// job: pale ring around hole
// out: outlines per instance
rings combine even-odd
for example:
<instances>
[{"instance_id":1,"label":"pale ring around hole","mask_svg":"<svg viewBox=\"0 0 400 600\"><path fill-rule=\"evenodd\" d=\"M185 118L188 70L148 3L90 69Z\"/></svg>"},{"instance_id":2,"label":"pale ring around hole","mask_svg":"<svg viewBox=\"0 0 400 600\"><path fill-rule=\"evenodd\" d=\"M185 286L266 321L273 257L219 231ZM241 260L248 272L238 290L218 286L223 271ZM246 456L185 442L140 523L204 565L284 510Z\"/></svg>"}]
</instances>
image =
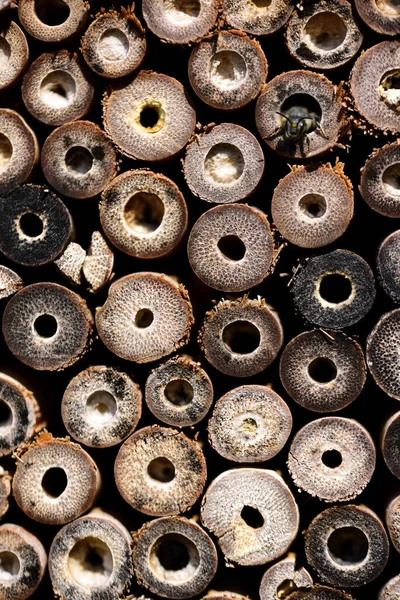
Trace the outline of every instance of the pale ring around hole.
<instances>
[{"instance_id":1,"label":"pale ring around hole","mask_svg":"<svg viewBox=\"0 0 400 600\"><path fill-rule=\"evenodd\" d=\"M108 545L102 540L93 536L88 536L77 541L72 548L69 553L67 561L68 569L74 581L79 585L85 588L94 588L105 587L108 583L112 575L114 567L112 553Z\"/></svg>"},{"instance_id":2,"label":"pale ring around hole","mask_svg":"<svg viewBox=\"0 0 400 600\"><path fill-rule=\"evenodd\" d=\"M245 62L241 55L237 52L232 50L222 50L215 53L210 60L209 71L209 77L212 84L219 89L223 91L228 92L241 86L247 75L247 67Z\"/></svg>"},{"instance_id":3,"label":"pale ring around hole","mask_svg":"<svg viewBox=\"0 0 400 600\"><path fill-rule=\"evenodd\" d=\"M149 565L155 577L159 580L177 584L187 582L195 577L200 566L200 555L195 545L190 539L183 535L175 533L161 535L153 544L149 553Z\"/></svg>"},{"instance_id":4,"label":"pale ring around hole","mask_svg":"<svg viewBox=\"0 0 400 600\"><path fill-rule=\"evenodd\" d=\"M96 427L102 427L110 423L114 417L117 411L117 403L113 395L106 390L96 390L89 395L86 400L85 411L87 421L92 425Z\"/></svg>"}]
</instances>

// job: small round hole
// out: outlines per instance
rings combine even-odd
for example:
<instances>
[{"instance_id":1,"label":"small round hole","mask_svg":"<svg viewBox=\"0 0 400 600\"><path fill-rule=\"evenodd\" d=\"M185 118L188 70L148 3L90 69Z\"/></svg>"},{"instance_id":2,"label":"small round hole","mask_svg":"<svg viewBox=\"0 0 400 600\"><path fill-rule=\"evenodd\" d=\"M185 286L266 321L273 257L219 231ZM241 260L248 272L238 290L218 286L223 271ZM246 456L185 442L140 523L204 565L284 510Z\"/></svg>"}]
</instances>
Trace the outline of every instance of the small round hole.
<instances>
[{"instance_id":1,"label":"small round hole","mask_svg":"<svg viewBox=\"0 0 400 600\"><path fill-rule=\"evenodd\" d=\"M352 566L362 562L365 558L367 556L369 544L366 536L362 530L356 527L350 526L339 528L333 531L328 540L328 549L332 559L341 566Z\"/></svg>"},{"instance_id":2,"label":"small round hole","mask_svg":"<svg viewBox=\"0 0 400 600\"><path fill-rule=\"evenodd\" d=\"M224 328L222 335L222 340L230 352L241 354L248 354L256 350L260 344L260 333L257 327L247 321L238 320L231 323Z\"/></svg>"},{"instance_id":3,"label":"small round hole","mask_svg":"<svg viewBox=\"0 0 400 600\"><path fill-rule=\"evenodd\" d=\"M206 156L204 164L204 172L207 177L216 184L228 185L235 182L240 178L244 171L245 163L243 155L239 148L232 144L224 143L220 143L213 146L209 151Z\"/></svg>"},{"instance_id":4,"label":"small round hole","mask_svg":"<svg viewBox=\"0 0 400 600\"><path fill-rule=\"evenodd\" d=\"M152 106L147 106L142 109L140 116L140 124L145 128L150 128L148 129L154 128L157 124L159 120L160 114L156 107Z\"/></svg>"},{"instance_id":5,"label":"small round hole","mask_svg":"<svg viewBox=\"0 0 400 600\"><path fill-rule=\"evenodd\" d=\"M324 465L332 469L336 468L341 465L342 461L342 456L340 452L336 450L328 450L323 453L321 458Z\"/></svg>"},{"instance_id":6,"label":"small round hole","mask_svg":"<svg viewBox=\"0 0 400 600\"><path fill-rule=\"evenodd\" d=\"M20 569L20 563L19 559L16 554L10 551L2 551L0 554L0 581L7 582L11 580L16 577L19 573Z\"/></svg>"},{"instance_id":7,"label":"small round hole","mask_svg":"<svg viewBox=\"0 0 400 600\"><path fill-rule=\"evenodd\" d=\"M154 315L152 311L148 309L145 308L138 311L135 318L135 323L136 327L141 328L145 328L149 327L152 323L154 319Z\"/></svg>"},{"instance_id":8,"label":"small round hole","mask_svg":"<svg viewBox=\"0 0 400 600\"><path fill-rule=\"evenodd\" d=\"M95 425L104 425L112 419L116 413L117 409L117 404L112 394L104 390L97 390L88 396L86 403L86 414L89 421Z\"/></svg>"},{"instance_id":9,"label":"small round hole","mask_svg":"<svg viewBox=\"0 0 400 600\"><path fill-rule=\"evenodd\" d=\"M12 416L12 412L10 408L9 404L2 400L0 400L0 428L4 427L8 427L11 425L13 417Z\"/></svg>"},{"instance_id":10,"label":"small round hole","mask_svg":"<svg viewBox=\"0 0 400 600\"><path fill-rule=\"evenodd\" d=\"M65 162L67 169L75 175L83 175L89 172L93 165L93 157L90 151L86 148L82 146L75 146L70 148L67 152L65 156Z\"/></svg>"},{"instance_id":11,"label":"small round hole","mask_svg":"<svg viewBox=\"0 0 400 600\"><path fill-rule=\"evenodd\" d=\"M304 38L309 45L314 47L321 51L328 52L337 48L342 45L346 38L347 32L347 28L345 23L341 17L337 14L329 11L324 11L316 14L308 20L304 29Z\"/></svg>"},{"instance_id":12,"label":"small round hole","mask_svg":"<svg viewBox=\"0 0 400 600\"><path fill-rule=\"evenodd\" d=\"M262 515L259 510L253 507L249 506L243 506L241 513L241 517L249 527L254 528L252 529L257 529L262 527L264 523L264 519Z\"/></svg>"},{"instance_id":13,"label":"small round hole","mask_svg":"<svg viewBox=\"0 0 400 600\"><path fill-rule=\"evenodd\" d=\"M298 93L291 95L285 100L281 106L280 112L284 113L292 109L299 108L307 112L316 114L318 118L321 118L322 114L321 108L318 102L315 98L308 94Z\"/></svg>"},{"instance_id":14,"label":"small round hole","mask_svg":"<svg viewBox=\"0 0 400 600\"><path fill-rule=\"evenodd\" d=\"M382 182L388 194L393 195L400 195L400 163L394 163L387 168L383 173L382 178Z\"/></svg>"},{"instance_id":15,"label":"small round hole","mask_svg":"<svg viewBox=\"0 0 400 600\"><path fill-rule=\"evenodd\" d=\"M182 536L178 534L167 534L161 538L161 540L157 543L156 552L157 557L162 567L168 571L179 571L184 569L188 566L190 559L190 555L188 545L191 543Z\"/></svg>"},{"instance_id":16,"label":"small round hole","mask_svg":"<svg viewBox=\"0 0 400 600\"><path fill-rule=\"evenodd\" d=\"M57 321L52 315L44 314L39 316L38 316L34 322L34 327L38 335L44 338L51 338L56 334L58 327Z\"/></svg>"},{"instance_id":17,"label":"small round hole","mask_svg":"<svg viewBox=\"0 0 400 600\"><path fill-rule=\"evenodd\" d=\"M159 228L163 219L165 209L164 204L158 196L154 194L145 192L138 192L129 199L124 208L124 219L127 226L137 235L144 235L151 234Z\"/></svg>"},{"instance_id":18,"label":"small round hole","mask_svg":"<svg viewBox=\"0 0 400 600\"><path fill-rule=\"evenodd\" d=\"M317 100L309 94L302 94L300 93L289 96L282 104L279 111L276 116L281 126L286 122L281 115L285 115L289 121L291 126L288 131L292 134L292 126L296 131L301 120L307 119L305 122L307 126L307 134L311 133L316 130L322 117L322 110Z\"/></svg>"},{"instance_id":19,"label":"small round hole","mask_svg":"<svg viewBox=\"0 0 400 600\"><path fill-rule=\"evenodd\" d=\"M228 235L222 237L218 242L218 247L222 254L228 259L232 261L237 261L241 260L244 256L246 252L246 246L238 236L234 235Z\"/></svg>"},{"instance_id":20,"label":"small round hole","mask_svg":"<svg viewBox=\"0 0 400 600\"><path fill-rule=\"evenodd\" d=\"M1 133L0 134L0 168L5 167L10 161L13 153L13 149L10 141L8 137ZM0 64L1 66L1 59Z\"/></svg>"},{"instance_id":21,"label":"small round hole","mask_svg":"<svg viewBox=\"0 0 400 600\"><path fill-rule=\"evenodd\" d=\"M109 547L101 539L89 536L75 543L68 556L68 570L75 581L84 588L89 588L105 586L111 577L113 570L113 558Z\"/></svg>"},{"instance_id":22,"label":"small round hole","mask_svg":"<svg viewBox=\"0 0 400 600\"><path fill-rule=\"evenodd\" d=\"M328 358L324 357L319 357L310 362L308 369L309 376L315 381L322 384L327 383L332 381L336 378L337 372L336 366L334 362Z\"/></svg>"},{"instance_id":23,"label":"small round hole","mask_svg":"<svg viewBox=\"0 0 400 600\"><path fill-rule=\"evenodd\" d=\"M57 498L63 493L67 486L68 482L66 474L63 468L56 467L52 467L46 471L42 479L42 487L49 496L53 498Z\"/></svg>"},{"instance_id":24,"label":"small round hole","mask_svg":"<svg viewBox=\"0 0 400 600\"><path fill-rule=\"evenodd\" d=\"M62 0L35 0L35 11L39 20L46 25L53 26L61 25L63 23L67 20L70 14L70 7Z\"/></svg>"},{"instance_id":25,"label":"small round hole","mask_svg":"<svg viewBox=\"0 0 400 600\"><path fill-rule=\"evenodd\" d=\"M313 219L322 217L326 213L327 205L325 198L321 195L316 193L310 193L303 196L300 200L299 205L300 209L308 218Z\"/></svg>"},{"instance_id":26,"label":"small round hole","mask_svg":"<svg viewBox=\"0 0 400 600\"><path fill-rule=\"evenodd\" d=\"M292 579L285 579L282 583L278 585L276 593L276 596L278 600L283 600L285 599L298 589L298 588Z\"/></svg>"},{"instance_id":27,"label":"small round hole","mask_svg":"<svg viewBox=\"0 0 400 600\"><path fill-rule=\"evenodd\" d=\"M245 437L249 438L253 438L256 434L258 430L258 426L257 422L254 418L248 417L244 419L243 420L240 427L241 432L243 433Z\"/></svg>"},{"instance_id":28,"label":"small round hole","mask_svg":"<svg viewBox=\"0 0 400 600\"><path fill-rule=\"evenodd\" d=\"M74 79L68 72L60 70L56 70L49 73L45 77L41 83L40 88L40 95L44 103L55 109L62 109L66 107L74 100L76 92L76 85Z\"/></svg>"},{"instance_id":29,"label":"small round hole","mask_svg":"<svg viewBox=\"0 0 400 600\"><path fill-rule=\"evenodd\" d=\"M34 238L40 236L43 231L43 222L41 218L37 215L33 213L26 213L20 216L19 223L19 227L24 235L28 237Z\"/></svg>"},{"instance_id":30,"label":"small round hole","mask_svg":"<svg viewBox=\"0 0 400 600\"><path fill-rule=\"evenodd\" d=\"M348 300L352 292L352 287L350 279L347 276L340 274L333 273L324 275L320 282L319 293L322 299L332 304L339 304Z\"/></svg>"},{"instance_id":31,"label":"small round hole","mask_svg":"<svg viewBox=\"0 0 400 600\"><path fill-rule=\"evenodd\" d=\"M105 60L113 61L118 61L122 60L127 56L129 49L129 40L123 31L116 28L105 30L100 38L98 45L98 51Z\"/></svg>"},{"instance_id":32,"label":"small round hole","mask_svg":"<svg viewBox=\"0 0 400 600\"><path fill-rule=\"evenodd\" d=\"M164 390L164 394L168 401L177 406L185 406L189 404L193 399L194 395L193 388L190 383L186 380L182 379L174 379L167 384Z\"/></svg>"},{"instance_id":33,"label":"small round hole","mask_svg":"<svg viewBox=\"0 0 400 600\"><path fill-rule=\"evenodd\" d=\"M247 74L247 69L245 61L239 53L231 50L223 50L214 54L210 62L210 79L212 84L218 88L224 90L231 90L241 85Z\"/></svg>"},{"instance_id":34,"label":"small round hole","mask_svg":"<svg viewBox=\"0 0 400 600\"><path fill-rule=\"evenodd\" d=\"M149 464L147 470L150 477L155 480L163 483L167 483L173 480L175 476L175 468L172 462L168 459L164 457L159 457L152 460Z\"/></svg>"}]
</instances>

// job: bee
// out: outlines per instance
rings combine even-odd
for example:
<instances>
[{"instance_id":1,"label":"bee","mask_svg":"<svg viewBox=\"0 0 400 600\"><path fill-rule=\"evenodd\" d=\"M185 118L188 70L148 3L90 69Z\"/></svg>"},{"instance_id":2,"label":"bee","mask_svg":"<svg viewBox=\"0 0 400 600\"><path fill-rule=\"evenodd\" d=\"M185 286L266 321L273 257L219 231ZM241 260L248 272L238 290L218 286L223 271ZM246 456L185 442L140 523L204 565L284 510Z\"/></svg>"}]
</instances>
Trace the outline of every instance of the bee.
<instances>
[{"instance_id":1,"label":"bee","mask_svg":"<svg viewBox=\"0 0 400 600\"><path fill-rule=\"evenodd\" d=\"M269 138L282 133L284 140L302 143L305 139L306 140L309 152L310 148L310 144L308 134L316 130L321 132L324 138L328 139L321 125L320 120L317 114L302 106L293 106L283 113L284 112L277 112L284 120L279 127L268 136Z\"/></svg>"}]
</instances>

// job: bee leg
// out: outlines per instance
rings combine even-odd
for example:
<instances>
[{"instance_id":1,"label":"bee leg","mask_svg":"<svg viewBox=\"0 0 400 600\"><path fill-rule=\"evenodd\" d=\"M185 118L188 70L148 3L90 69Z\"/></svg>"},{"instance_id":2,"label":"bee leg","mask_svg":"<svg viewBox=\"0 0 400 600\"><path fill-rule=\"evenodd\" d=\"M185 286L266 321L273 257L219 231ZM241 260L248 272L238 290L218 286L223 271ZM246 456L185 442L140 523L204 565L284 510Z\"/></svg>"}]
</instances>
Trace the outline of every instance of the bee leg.
<instances>
[{"instance_id":1,"label":"bee leg","mask_svg":"<svg viewBox=\"0 0 400 600\"><path fill-rule=\"evenodd\" d=\"M320 123L318 123L317 130L321 132L323 137L326 139L330 139L329 138L326 134Z\"/></svg>"},{"instance_id":2,"label":"bee leg","mask_svg":"<svg viewBox=\"0 0 400 600\"><path fill-rule=\"evenodd\" d=\"M307 155L310 152L311 148L310 139L308 135L306 133L307 147Z\"/></svg>"}]
</instances>

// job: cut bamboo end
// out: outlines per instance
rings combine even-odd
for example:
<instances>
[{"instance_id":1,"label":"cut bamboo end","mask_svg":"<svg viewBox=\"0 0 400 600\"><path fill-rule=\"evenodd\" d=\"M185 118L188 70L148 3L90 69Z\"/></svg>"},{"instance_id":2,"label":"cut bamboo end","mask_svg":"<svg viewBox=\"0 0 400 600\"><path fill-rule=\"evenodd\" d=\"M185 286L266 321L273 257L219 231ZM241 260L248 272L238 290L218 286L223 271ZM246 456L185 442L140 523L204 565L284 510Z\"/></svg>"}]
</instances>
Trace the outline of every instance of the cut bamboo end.
<instances>
[{"instance_id":1,"label":"cut bamboo end","mask_svg":"<svg viewBox=\"0 0 400 600\"><path fill-rule=\"evenodd\" d=\"M94 123L87 121L75 121L61 126L52 132L46 140L42 148L41 163L44 175L48 183L58 192L69 198L82 199L91 198L101 193L106 186L115 177L117 170L116 154L113 145L104 132Z\"/></svg>"},{"instance_id":2,"label":"cut bamboo end","mask_svg":"<svg viewBox=\"0 0 400 600\"><path fill-rule=\"evenodd\" d=\"M264 299L252 300L244 297L234 301L222 301L206 315L202 329L199 335L199 342L209 363L223 373L238 377L248 377L263 371L274 360L282 345L283 339L283 330L278 317L266 304Z\"/></svg>"},{"instance_id":3,"label":"cut bamboo end","mask_svg":"<svg viewBox=\"0 0 400 600\"><path fill-rule=\"evenodd\" d=\"M113 245L123 252L138 258L151 259L165 256L177 248L186 230L188 221L188 213L184 196L174 182L163 175L146 170L133 170L124 173L115 178L104 190L100 204L100 219L104 232Z\"/></svg>"},{"instance_id":4,"label":"cut bamboo end","mask_svg":"<svg viewBox=\"0 0 400 600\"><path fill-rule=\"evenodd\" d=\"M266 80L268 69L268 64L260 43L241 32L233 30L227 31L220 31L204 37L193 50L190 57L188 69L189 80L194 91L201 100L214 108L226 110L232 110L240 108L246 105L259 95Z\"/></svg>"},{"instance_id":5,"label":"cut bamboo end","mask_svg":"<svg viewBox=\"0 0 400 600\"><path fill-rule=\"evenodd\" d=\"M387 420L382 430L380 447L386 464L394 476L400 479L400 412L396 412L392 417Z\"/></svg>"},{"instance_id":6,"label":"cut bamboo end","mask_svg":"<svg viewBox=\"0 0 400 600\"><path fill-rule=\"evenodd\" d=\"M122 445L116 458L114 470L116 484L121 495L134 508L148 515L157 516L175 515L188 510L199 498L203 491L206 478L206 463L199 445L175 429L154 425L137 431Z\"/></svg>"},{"instance_id":7,"label":"cut bamboo end","mask_svg":"<svg viewBox=\"0 0 400 600\"><path fill-rule=\"evenodd\" d=\"M110 12L101 14L90 24L81 40L81 48L82 54L87 64L94 72L103 77L113 79L128 75L140 66L146 53L146 41L145 32L139 20L131 11L119 12L112 10Z\"/></svg>"},{"instance_id":8,"label":"cut bamboo end","mask_svg":"<svg viewBox=\"0 0 400 600\"><path fill-rule=\"evenodd\" d=\"M383 570L387 562L389 553L389 541L382 523L375 513L365 506L346 505L329 508L318 515L312 522L306 532L305 549L308 562L318 573L322 580L334 586L351 588L365 585L375 579Z\"/></svg>"},{"instance_id":9,"label":"cut bamboo end","mask_svg":"<svg viewBox=\"0 0 400 600\"><path fill-rule=\"evenodd\" d=\"M145 391L145 400L151 412L162 422L178 427L187 427L199 423L207 414L212 404L213 398L213 386L210 378L198 363L185 356L179 356L163 363L152 371L147 379Z\"/></svg>"},{"instance_id":10,"label":"cut bamboo end","mask_svg":"<svg viewBox=\"0 0 400 600\"><path fill-rule=\"evenodd\" d=\"M18 16L24 28L32 37L45 42L60 42L69 38L78 32L86 22L89 15L89 4L83 0L41 0L39 3L32 0L21 0L18 4Z\"/></svg>"},{"instance_id":11,"label":"cut bamboo end","mask_svg":"<svg viewBox=\"0 0 400 600\"><path fill-rule=\"evenodd\" d=\"M64 50L56 52L43 54L32 63L24 77L22 87L22 98L27 109L38 121L53 126L59 126L81 118L87 114L91 107L94 95L94 86L92 82L91 71L77 55Z\"/></svg>"},{"instance_id":12,"label":"cut bamboo end","mask_svg":"<svg viewBox=\"0 0 400 600\"><path fill-rule=\"evenodd\" d=\"M356 9L366 25L376 32L385 35L393 36L400 33L400 12L398 4L392 0L355 0L355 5Z\"/></svg>"},{"instance_id":13,"label":"cut bamboo end","mask_svg":"<svg viewBox=\"0 0 400 600\"><path fill-rule=\"evenodd\" d=\"M37 283L24 288L9 300L3 315L3 333L7 346L17 359L34 369L54 371L66 368L77 362L88 350L90 346L93 327L93 318L86 304L82 298L65 287L52 283Z\"/></svg>"},{"instance_id":14,"label":"cut bamboo end","mask_svg":"<svg viewBox=\"0 0 400 600\"><path fill-rule=\"evenodd\" d=\"M383 315L370 333L367 339L366 351L367 365L376 383L385 393L394 398L400 399L400 372L395 366L399 359L400 337L400 309L396 309Z\"/></svg>"},{"instance_id":15,"label":"cut bamboo end","mask_svg":"<svg viewBox=\"0 0 400 600\"><path fill-rule=\"evenodd\" d=\"M29 180L38 161L39 155L39 148L36 136L32 129L28 126L24 119L16 112L10 109L2 108L0 111L0 193L4 194Z\"/></svg>"},{"instance_id":16,"label":"cut bamboo end","mask_svg":"<svg viewBox=\"0 0 400 600\"><path fill-rule=\"evenodd\" d=\"M340 249L329 253L309 258L295 275L292 291L294 303L298 311L306 321L318 326L334 329L341 329L357 323L366 316L373 306L376 294L374 276L367 262L358 255L347 250Z\"/></svg>"},{"instance_id":17,"label":"cut bamboo end","mask_svg":"<svg viewBox=\"0 0 400 600\"><path fill-rule=\"evenodd\" d=\"M110 285L108 298L103 307L97 309L96 322L99 335L106 347L119 357L139 363L145 363L159 359L177 350L187 342L193 320L191 303L184 287L168 276L157 273L142 272L126 276Z\"/></svg>"},{"instance_id":18,"label":"cut bamboo end","mask_svg":"<svg viewBox=\"0 0 400 600\"><path fill-rule=\"evenodd\" d=\"M378 600L395 600L399 597L400 591L400 575L398 575L389 580L381 589L379 593Z\"/></svg>"},{"instance_id":19,"label":"cut bamboo end","mask_svg":"<svg viewBox=\"0 0 400 600\"><path fill-rule=\"evenodd\" d=\"M63 524L77 518L89 509L93 504L100 488L100 473L94 461L78 444L70 442L68 438L55 438L45 431L36 438L32 444L28 445L19 452L17 464L12 486L14 498L23 512L31 518L42 523L57 525Z\"/></svg>"},{"instance_id":20,"label":"cut bamboo end","mask_svg":"<svg viewBox=\"0 0 400 600\"><path fill-rule=\"evenodd\" d=\"M94 366L86 369L74 377L69 384L64 393L61 406L61 413L64 424L70 435L79 442L87 446L99 448L104 448L116 445L129 436L135 430L141 415L141 400L142 396L139 386L131 380L128 375L113 368L102 366Z\"/></svg>"},{"instance_id":21,"label":"cut bamboo end","mask_svg":"<svg viewBox=\"0 0 400 600\"><path fill-rule=\"evenodd\" d=\"M355 108L370 125L378 130L396 133L400 132L400 117L397 108L400 97L397 82L400 75L400 41L384 41L369 48L358 58L353 68L350 78L350 89L354 102Z\"/></svg>"},{"instance_id":22,"label":"cut bamboo end","mask_svg":"<svg viewBox=\"0 0 400 600\"><path fill-rule=\"evenodd\" d=\"M354 420L341 417L326 417L309 422L295 435L290 448L288 460L288 469L296 486L309 494L327 502L342 502L351 500L358 496L368 484L375 470L376 454L374 443L370 435L364 427Z\"/></svg>"},{"instance_id":23,"label":"cut bamboo end","mask_svg":"<svg viewBox=\"0 0 400 600\"><path fill-rule=\"evenodd\" d=\"M10 455L16 449L31 438L37 430L41 419L40 408L32 392L16 380L0 372L0 409L1 413L0 442L0 456Z\"/></svg>"},{"instance_id":24,"label":"cut bamboo end","mask_svg":"<svg viewBox=\"0 0 400 600\"><path fill-rule=\"evenodd\" d=\"M317 412L331 412L341 410L356 400L363 388L366 381L366 365L362 348L357 342L341 333L332 331L313 330L301 333L288 343L282 354L280 362L280 375L281 381L286 391L293 400L305 408Z\"/></svg>"},{"instance_id":25,"label":"cut bamboo end","mask_svg":"<svg viewBox=\"0 0 400 600\"><path fill-rule=\"evenodd\" d=\"M192 193L205 201L220 204L232 203L249 197L257 188L261 180L264 170L264 156L260 144L250 131L238 125L230 123L223 123L208 129L199 135L186 147L186 155L183 163L185 179Z\"/></svg>"},{"instance_id":26,"label":"cut bamboo end","mask_svg":"<svg viewBox=\"0 0 400 600\"><path fill-rule=\"evenodd\" d=\"M397 496L390 502L386 509L386 523L390 538L395 549L400 553L400 496Z\"/></svg>"},{"instance_id":27,"label":"cut bamboo end","mask_svg":"<svg viewBox=\"0 0 400 600\"><path fill-rule=\"evenodd\" d=\"M47 560L47 556L44 548L39 539L22 527L15 524L8 523L0 526L0 591L1 597L5 600L24 600L30 597L38 587L43 577L45 571Z\"/></svg>"},{"instance_id":28,"label":"cut bamboo end","mask_svg":"<svg viewBox=\"0 0 400 600\"><path fill-rule=\"evenodd\" d=\"M387 217L396 218L400 217L400 187L398 175L400 171L400 146L397 142L386 144L386 145L376 150L370 155L361 171L361 180L359 188L361 194L365 202L375 211Z\"/></svg>"},{"instance_id":29,"label":"cut bamboo end","mask_svg":"<svg viewBox=\"0 0 400 600\"><path fill-rule=\"evenodd\" d=\"M120 521L96 508L86 516L79 518L65 526L56 534L49 552L49 571L53 586L54 592L59 600L74 600L80 598L84 600L91 600L100 593L111 598L121 598L124 592L128 589L133 572L131 553L132 538L128 531Z\"/></svg>"},{"instance_id":30,"label":"cut bamboo end","mask_svg":"<svg viewBox=\"0 0 400 600\"><path fill-rule=\"evenodd\" d=\"M392 233L383 240L378 250L377 257L377 266L379 282L384 290L388 295L396 304L400 304L400 287L399 283L400 279L400 268L398 264L397 257L400 250L400 230L399 230Z\"/></svg>"},{"instance_id":31,"label":"cut bamboo end","mask_svg":"<svg viewBox=\"0 0 400 600\"><path fill-rule=\"evenodd\" d=\"M148 71L140 71L133 81L124 87L113 90L104 102L103 111L103 118L105 130L122 153L129 157L149 161L159 161L169 159L181 151L188 142L194 133L196 121L196 114L187 97L186 91L179 81L166 75Z\"/></svg>"},{"instance_id":32,"label":"cut bamboo end","mask_svg":"<svg viewBox=\"0 0 400 600\"><path fill-rule=\"evenodd\" d=\"M260 600L270 600L285 599L299 588L307 588L307 591L313 585L313 581L310 575L306 569L296 564L296 556L290 556L280 561L267 569L262 578L259 591Z\"/></svg>"},{"instance_id":33,"label":"cut bamboo end","mask_svg":"<svg viewBox=\"0 0 400 600\"><path fill-rule=\"evenodd\" d=\"M320 70L328 70L337 68L345 64L353 58L359 50L363 40L363 35L354 17L353 10L351 4L345 0L323 0L315 4L311 4L298 11L294 11L292 18L289 20L286 31L286 41L290 54L304 66Z\"/></svg>"},{"instance_id":34,"label":"cut bamboo end","mask_svg":"<svg viewBox=\"0 0 400 600\"><path fill-rule=\"evenodd\" d=\"M0 251L8 258L14 262L26 266L40 266L48 264L57 258L65 249L73 234L73 225L71 216L65 204L52 192L42 186L28 184L14 188L0 199Z\"/></svg>"},{"instance_id":35,"label":"cut bamboo end","mask_svg":"<svg viewBox=\"0 0 400 600\"><path fill-rule=\"evenodd\" d=\"M133 559L137 581L143 586L159 596L178 600L197 596L210 584L217 570L218 557L213 541L202 528L193 521L182 517L166 517L153 520L145 524L139 531L134 534Z\"/></svg>"},{"instance_id":36,"label":"cut bamboo end","mask_svg":"<svg viewBox=\"0 0 400 600\"><path fill-rule=\"evenodd\" d=\"M292 426L292 416L288 406L280 396L269 388L259 385L245 385L232 390L217 401L208 424L208 433L211 446L222 456L229 460L242 463L262 462L270 459L281 451L288 439Z\"/></svg>"},{"instance_id":37,"label":"cut bamboo end","mask_svg":"<svg viewBox=\"0 0 400 600\"><path fill-rule=\"evenodd\" d=\"M267 83L257 101L256 108L256 124L260 135L271 148L282 155L293 158L308 158L319 155L333 148L336 144L340 135L343 124L343 111L341 95L329 79L322 75L304 70L294 70L279 75ZM282 114L288 118L290 123L291 115L298 114L298 111L314 120L306 135L302 135L293 139L285 133L288 121Z\"/></svg>"},{"instance_id":38,"label":"cut bamboo end","mask_svg":"<svg viewBox=\"0 0 400 600\"><path fill-rule=\"evenodd\" d=\"M188 256L190 264L195 274L206 284L214 289L227 292L241 292L249 289L259 284L272 272L276 256L274 245L274 239L266 215L256 208L241 204L227 204L223 206L215 207L204 213L193 226L188 239Z\"/></svg>"},{"instance_id":39,"label":"cut bamboo end","mask_svg":"<svg viewBox=\"0 0 400 600\"><path fill-rule=\"evenodd\" d=\"M4 89L16 83L26 68L29 58L29 47L24 33L17 23L2 15L2 28L0 38L0 42L2 50L2 60L0 66L0 89Z\"/></svg>"},{"instance_id":40,"label":"cut bamboo end","mask_svg":"<svg viewBox=\"0 0 400 600\"><path fill-rule=\"evenodd\" d=\"M264 564L280 557L287 551L297 534L299 523L299 511L293 495L281 477L273 471L253 468L242 468L226 471L217 477L209 486L203 498L201 512L201 520L205 527L215 535L225 556L226 560L244 566Z\"/></svg>"},{"instance_id":41,"label":"cut bamboo end","mask_svg":"<svg viewBox=\"0 0 400 600\"><path fill-rule=\"evenodd\" d=\"M297 167L281 180L274 191L271 208L273 221L282 236L293 244L305 248L318 248L332 243L345 233L353 216L354 206L354 198L352 184L340 168L332 168L330 164Z\"/></svg>"}]
</instances>

